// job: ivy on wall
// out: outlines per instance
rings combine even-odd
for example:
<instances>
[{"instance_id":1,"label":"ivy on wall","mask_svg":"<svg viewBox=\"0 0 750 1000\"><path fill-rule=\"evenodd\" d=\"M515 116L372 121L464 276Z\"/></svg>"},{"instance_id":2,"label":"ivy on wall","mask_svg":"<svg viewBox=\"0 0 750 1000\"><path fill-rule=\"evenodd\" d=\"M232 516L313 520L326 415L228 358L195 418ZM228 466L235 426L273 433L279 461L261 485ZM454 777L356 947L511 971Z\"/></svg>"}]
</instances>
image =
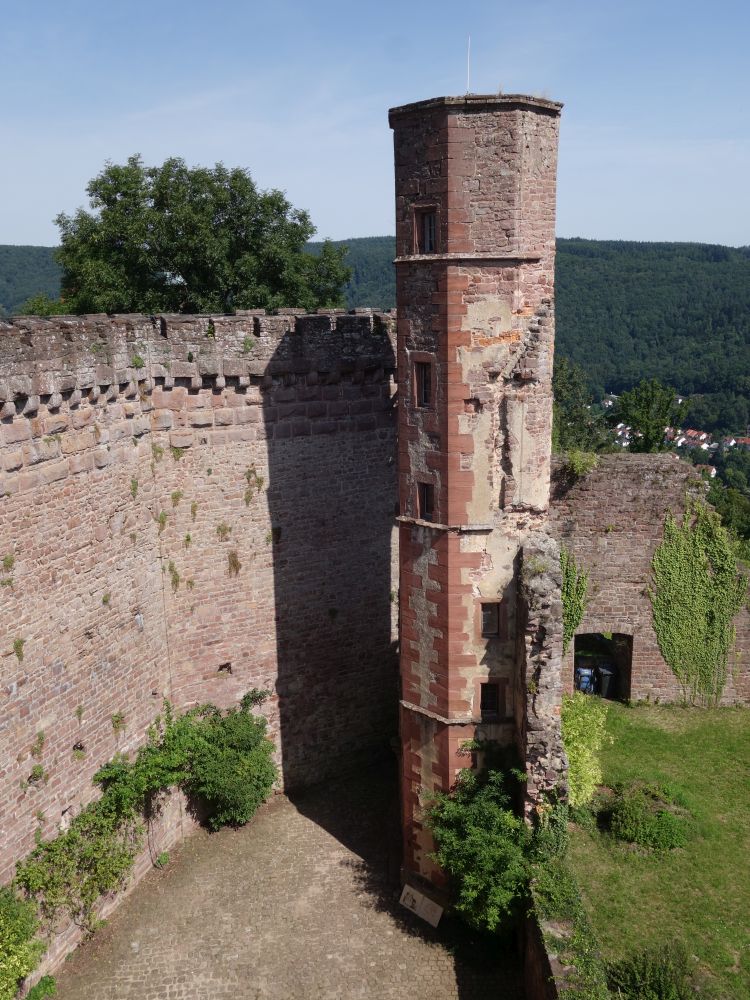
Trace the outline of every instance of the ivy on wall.
<instances>
[{"instance_id":1,"label":"ivy on wall","mask_svg":"<svg viewBox=\"0 0 750 1000\"><path fill-rule=\"evenodd\" d=\"M747 592L748 579L738 572L730 541L717 513L702 501L691 501L680 523L668 512L665 520L664 537L652 560L653 586L649 592L653 611L653 624L660 651L680 684L684 703L714 705L720 701L726 681L728 656L735 637L733 619L742 606Z\"/></svg>"},{"instance_id":2,"label":"ivy on wall","mask_svg":"<svg viewBox=\"0 0 750 1000\"><path fill-rule=\"evenodd\" d=\"M567 652L571 641L585 613L588 584L588 574L577 566L571 552L565 548L561 546L560 559L562 574L563 638L563 655Z\"/></svg>"}]
</instances>

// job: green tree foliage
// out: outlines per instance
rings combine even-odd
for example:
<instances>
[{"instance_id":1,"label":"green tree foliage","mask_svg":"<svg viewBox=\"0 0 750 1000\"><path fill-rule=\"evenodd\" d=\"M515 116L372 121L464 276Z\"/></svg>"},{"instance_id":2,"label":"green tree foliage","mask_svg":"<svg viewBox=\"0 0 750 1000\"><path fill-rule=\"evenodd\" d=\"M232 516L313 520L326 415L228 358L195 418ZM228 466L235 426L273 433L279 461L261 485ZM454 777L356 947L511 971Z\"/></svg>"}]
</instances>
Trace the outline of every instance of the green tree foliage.
<instances>
[{"instance_id":1,"label":"green tree foliage","mask_svg":"<svg viewBox=\"0 0 750 1000\"><path fill-rule=\"evenodd\" d=\"M43 950L43 943L35 937L38 925L35 909L32 903L18 898L13 889L0 887L0 1000L12 1000L16 995L19 984L37 965Z\"/></svg>"},{"instance_id":2,"label":"green tree foliage","mask_svg":"<svg viewBox=\"0 0 750 1000\"><path fill-rule=\"evenodd\" d=\"M469 925L480 930L494 931L517 912L520 902L525 898L530 868L528 858L531 834L523 819L514 814L508 776L501 771L489 770L478 774L464 769L451 793L439 795L427 815L427 822L436 843L436 860L452 881L456 897L455 909Z\"/></svg>"},{"instance_id":3,"label":"green tree foliage","mask_svg":"<svg viewBox=\"0 0 750 1000\"><path fill-rule=\"evenodd\" d=\"M552 446L555 453L575 451L584 452L595 452L604 450L611 446L612 436L601 414L593 406L593 397L587 383L586 374L580 366L563 357L556 358L552 382L554 397Z\"/></svg>"},{"instance_id":4,"label":"green tree foliage","mask_svg":"<svg viewBox=\"0 0 750 1000\"><path fill-rule=\"evenodd\" d=\"M70 310L67 304L60 299L54 299L45 293L39 293L32 296L20 304L17 311L19 315L48 316L69 314Z\"/></svg>"},{"instance_id":5,"label":"green tree foliage","mask_svg":"<svg viewBox=\"0 0 750 1000\"><path fill-rule=\"evenodd\" d=\"M229 312L237 308L299 307L306 309L340 305L349 270L342 264L345 250L326 243L317 257L304 251L314 228L306 212L293 208L280 190L259 191L247 170L223 167L189 168L182 159L169 158L159 167L146 167L139 156L132 156L123 165L109 164L87 186L92 212L81 208L72 216L61 213L56 220L61 232L62 297L73 312Z\"/></svg>"},{"instance_id":6,"label":"green tree foliage","mask_svg":"<svg viewBox=\"0 0 750 1000\"><path fill-rule=\"evenodd\" d=\"M588 574L577 566L572 554L565 547L561 547L560 554L560 561L562 573L562 589L561 593L563 608L563 654L566 653L585 612L588 584Z\"/></svg>"},{"instance_id":7,"label":"green tree foliage","mask_svg":"<svg viewBox=\"0 0 750 1000\"><path fill-rule=\"evenodd\" d=\"M666 517L663 540L652 560L653 584L651 595L654 628L661 653L681 685L684 702L716 705L720 699L726 682L728 657L734 643L733 620L746 598L748 581L744 575L738 574L732 545L718 514L704 503L689 504L680 523L669 512Z\"/></svg>"},{"instance_id":8,"label":"green tree foliage","mask_svg":"<svg viewBox=\"0 0 750 1000\"><path fill-rule=\"evenodd\" d=\"M614 407L610 417L612 423L622 422L631 427L632 434L629 449L634 452L649 453L665 450L664 438L667 426L679 426L684 418L687 407L685 403L678 404L674 390L653 379L641 382L632 389L622 394Z\"/></svg>"},{"instance_id":9,"label":"green tree foliage","mask_svg":"<svg viewBox=\"0 0 750 1000\"><path fill-rule=\"evenodd\" d=\"M585 806L590 802L596 788L602 781L601 750L605 739L608 708L607 701L576 691L572 696L564 696L561 720L561 727L564 747L569 761L569 800L572 807Z\"/></svg>"}]
</instances>

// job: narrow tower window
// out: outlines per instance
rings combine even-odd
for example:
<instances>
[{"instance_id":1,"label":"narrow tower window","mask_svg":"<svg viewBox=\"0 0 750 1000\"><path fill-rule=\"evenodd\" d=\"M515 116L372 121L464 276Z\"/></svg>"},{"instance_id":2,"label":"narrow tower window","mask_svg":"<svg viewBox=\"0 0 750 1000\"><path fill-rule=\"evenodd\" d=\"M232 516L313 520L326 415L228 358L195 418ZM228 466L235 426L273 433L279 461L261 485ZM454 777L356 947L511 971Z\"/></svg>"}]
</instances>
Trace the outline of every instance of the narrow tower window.
<instances>
[{"instance_id":1,"label":"narrow tower window","mask_svg":"<svg viewBox=\"0 0 750 1000\"><path fill-rule=\"evenodd\" d=\"M499 685L496 683L482 683L480 686L480 709L482 721L497 721L500 717L500 696Z\"/></svg>"},{"instance_id":2,"label":"narrow tower window","mask_svg":"<svg viewBox=\"0 0 750 1000\"><path fill-rule=\"evenodd\" d=\"M418 516L421 520L430 521L434 521L434 485L427 483L419 482L417 495L418 503Z\"/></svg>"},{"instance_id":3,"label":"narrow tower window","mask_svg":"<svg viewBox=\"0 0 750 1000\"><path fill-rule=\"evenodd\" d=\"M434 253L437 249L437 212L433 209L425 209L415 211L416 249L417 253L424 254Z\"/></svg>"},{"instance_id":4,"label":"narrow tower window","mask_svg":"<svg viewBox=\"0 0 750 1000\"><path fill-rule=\"evenodd\" d=\"M428 362L415 362L415 384L416 406L420 408L430 408L432 405L432 365Z\"/></svg>"},{"instance_id":5,"label":"narrow tower window","mask_svg":"<svg viewBox=\"0 0 750 1000\"><path fill-rule=\"evenodd\" d=\"M481 607L482 623L482 636L491 637L500 635L500 605L497 601L492 603L482 603Z\"/></svg>"}]
</instances>

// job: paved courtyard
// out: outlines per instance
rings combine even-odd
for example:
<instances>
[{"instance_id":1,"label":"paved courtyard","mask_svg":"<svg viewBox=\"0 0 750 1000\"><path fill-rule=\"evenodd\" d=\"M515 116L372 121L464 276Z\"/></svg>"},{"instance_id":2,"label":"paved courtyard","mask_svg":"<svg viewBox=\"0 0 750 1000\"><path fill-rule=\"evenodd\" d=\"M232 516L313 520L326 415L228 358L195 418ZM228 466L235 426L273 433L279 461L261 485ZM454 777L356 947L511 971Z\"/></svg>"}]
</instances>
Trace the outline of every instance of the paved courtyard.
<instances>
[{"instance_id":1,"label":"paved courtyard","mask_svg":"<svg viewBox=\"0 0 750 1000\"><path fill-rule=\"evenodd\" d=\"M397 807L391 777L378 771L365 781L344 781L314 790L292 801L279 797L246 827L210 835L201 831L189 838L164 871L152 873L124 903L101 932L66 962L58 977L58 1000L338 1000L367 997L382 1000L520 1000L519 974L511 957L484 956L482 947L465 937L451 938L450 927L436 931L416 921L396 903L398 890Z\"/></svg>"}]
</instances>

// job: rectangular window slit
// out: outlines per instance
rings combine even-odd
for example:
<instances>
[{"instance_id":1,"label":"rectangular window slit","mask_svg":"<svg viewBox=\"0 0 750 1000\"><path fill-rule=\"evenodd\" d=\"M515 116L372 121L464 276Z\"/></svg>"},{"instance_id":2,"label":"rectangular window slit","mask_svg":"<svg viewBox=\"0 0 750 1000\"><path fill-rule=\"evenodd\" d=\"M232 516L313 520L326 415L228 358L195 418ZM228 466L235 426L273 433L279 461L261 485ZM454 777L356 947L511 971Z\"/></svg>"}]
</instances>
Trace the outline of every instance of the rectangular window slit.
<instances>
[{"instance_id":1,"label":"rectangular window slit","mask_svg":"<svg viewBox=\"0 0 750 1000\"><path fill-rule=\"evenodd\" d=\"M416 405L420 408L429 408L432 404L432 365L428 362L415 362L415 369L416 395Z\"/></svg>"},{"instance_id":2,"label":"rectangular window slit","mask_svg":"<svg viewBox=\"0 0 750 1000\"><path fill-rule=\"evenodd\" d=\"M500 605L497 601L492 603L482 603L481 607L482 621L482 636L500 636Z\"/></svg>"},{"instance_id":3,"label":"rectangular window slit","mask_svg":"<svg viewBox=\"0 0 750 1000\"><path fill-rule=\"evenodd\" d=\"M428 483L420 482L418 485L418 516L421 520L430 521L434 521L434 486Z\"/></svg>"},{"instance_id":4,"label":"rectangular window slit","mask_svg":"<svg viewBox=\"0 0 750 1000\"><path fill-rule=\"evenodd\" d=\"M420 254L424 254L435 253L437 249L437 212L433 209L419 210L415 212L416 244L416 251Z\"/></svg>"},{"instance_id":5,"label":"rectangular window slit","mask_svg":"<svg viewBox=\"0 0 750 1000\"><path fill-rule=\"evenodd\" d=\"M499 685L496 683L484 683L480 685L480 709L482 721L493 721L499 719L500 715L500 698Z\"/></svg>"}]
</instances>

